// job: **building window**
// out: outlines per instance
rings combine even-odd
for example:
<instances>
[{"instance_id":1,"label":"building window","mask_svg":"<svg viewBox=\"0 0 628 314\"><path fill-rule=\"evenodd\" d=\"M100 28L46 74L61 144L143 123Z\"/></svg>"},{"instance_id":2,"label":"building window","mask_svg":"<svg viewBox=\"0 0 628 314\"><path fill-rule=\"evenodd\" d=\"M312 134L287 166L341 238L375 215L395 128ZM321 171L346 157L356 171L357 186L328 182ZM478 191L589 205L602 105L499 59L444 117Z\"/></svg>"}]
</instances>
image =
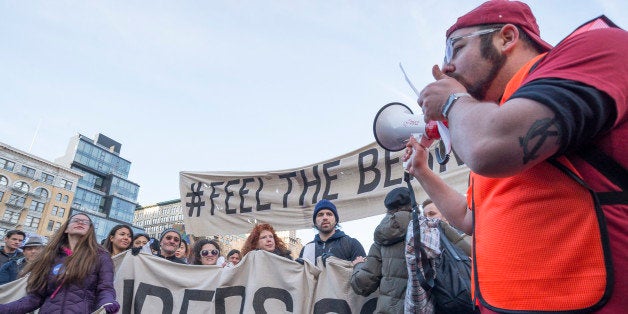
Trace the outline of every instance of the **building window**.
<instances>
[{"instance_id":1,"label":"building window","mask_svg":"<svg viewBox=\"0 0 628 314\"><path fill-rule=\"evenodd\" d=\"M20 172L20 174L26 176L30 178L34 178L35 176L35 169L28 167L24 165L22 165Z\"/></svg>"},{"instance_id":2,"label":"building window","mask_svg":"<svg viewBox=\"0 0 628 314\"><path fill-rule=\"evenodd\" d=\"M62 195L63 194L59 193L56 195L56 200L59 201L61 201Z\"/></svg>"},{"instance_id":3,"label":"building window","mask_svg":"<svg viewBox=\"0 0 628 314\"><path fill-rule=\"evenodd\" d=\"M13 171L15 164L14 162L7 160L3 158L0 158L0 168L9 171Z\"/></svg>"},{"instance_id":4,"label":"building window","mask_svg":"<svg viewBox=\"0 0 628 314\"><path fill-rule=\"evenodd\" d=\"M2 201L4 193L3 191L0 191L0 203Z\"/></svg>"},{"instance_id":5,"label":"building window","mask_svg":"<svg viewBox=\"0 0 628 314\"><path fill-rule=\"evenodd\" d=\"M54 232L58 231L60 228L61 224L60 222L56 222L53 231Z\"/></svg>"},{"instance_id":6,"label":"building window","mask_svg":"<svg viewBox=\"0 0 628 314\"><path fill-rule=\"evenodd\" d=\"M10 198L8 203L16 206L23 207L25 202L25 198L24 196L20 196L15 194L11 194Z\"/></svg>"},{"instance_id":7,"label":"building window","mask_svg":"<svg viewBox=\"0 0 628 314\"><path fill-rule=\"evenodd\" d=\"M49 221L47 225L47 229L48 231L52 231L53 230L54 222L55 221L49 220Z\"/></svg>"},{"instance_id":8,"label":"building window","mask_svg":"<svg viewBox=\"0 0 628 314\"><path fill-rule=\"evenodd\" d=\"M15 188L21 191L26 193L29 191L30 187L28 184L22 181L19 181L14 184L14 188Z\"/></svg>"},{"instance_id":9,"label":"building window","mask_svg":"<svg viewBox=\"0 0 628 314\"><path fill-rule=\"evenodd\" d=\"M60 180L62 181L62 187L63 187L67 190L72 190L73 182L72 182L64 179Z\"/></svg>"},{"instance_id":10,"label":"building window","mask_svg":"<svg viewBox=\"0 0 628 314\"><path fill-rule=\"evenodd\" d=\"M5 186L9 185L8 184L8 179L6 177L2 176L0 176L0 185Z\"/></svg>"},{"instance_id":11,"label":"building window","mask_svg":"<svg viewBox=\"0 0 628 314\"><path fill-rule=\"evenodd\" d=\"M24 225L28 227L38 228L40 222L40 218L38 218L28 215L26 218Z\"/></svg>"},{"instance_id":12,"label":"building window","mask_svg":"<svg viewBox=\"0 0 628 314\"><path fill-rule=\"evenodd\" d=\"M54 176L46 173L41 173L40 181L45 183L50 184L52 185L54 180Z\"/></svg>"},{"instance_id":13,"label":"building window","mask_svg":"<svg viewBox=\"0 0 628 314\"><path fill-rule=\"evenodd\" d=\"M6 209L2 220L15 224L18 222L20 215L19 213L10 211Z\"/></svg>"},{"instance_id":14,"label":"building window","mask_svg":"<svg viewBox=\"0 0 628 314\"><path fill-rule=\"evenodd\" d=\"M43 203L36 201L33 200L31 203L30 209L28 210L38 212L42 212L44 207L44 203Z\"/></svg>"},{"instance_id":15,"label":"building window","mask_svg":"<svg viewBox=\"0 0 628 314\"><path fill-rule=\"evenodd\" d=\"M68 195L64 195L62 201L64 203L68 203L69 199Z\"/></svg>"},{"instance_id":16,"label":"building window","mask_svg":"<svg viewBox=\"0 0 628 314\"><path fill-rule=\"evenodd\" d=\"M61 217L63 217L65 213L65 208L61 208L55 205L51 211L51 215Z\"/></svg>"},{"instance_id":17,"label":"building window","mask_svg":"<svg viewBox=\"0 0 628 314\"><path fill-rule=\"evenodd\" d=\"M41 198L47 199L49 194L48 195L48 191L45 189L40 187L40 188L35 189L35 195L39 196Z\"/></svg>"}]
</instances>

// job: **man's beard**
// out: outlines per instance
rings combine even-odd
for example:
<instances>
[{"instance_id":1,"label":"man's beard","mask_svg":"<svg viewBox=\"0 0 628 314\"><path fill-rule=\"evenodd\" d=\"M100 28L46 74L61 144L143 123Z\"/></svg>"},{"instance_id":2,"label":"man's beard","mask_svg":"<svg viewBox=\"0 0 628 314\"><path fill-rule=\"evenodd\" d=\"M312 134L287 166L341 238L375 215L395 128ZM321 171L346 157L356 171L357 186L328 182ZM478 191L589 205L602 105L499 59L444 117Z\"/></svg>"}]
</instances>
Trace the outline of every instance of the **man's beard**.
<instances>
[{"instance_id":1,"label":"man's beard","mask_svg":"<svg viewBox=\"0 0 628 314\"><path fill-rule=\"evenodd\" d=\"M495 79L506 61L506 55L501 55L495 47L491 45L481 45L481 56L486 60L490 61L490 69L486 75L481 79L473 83L467 81L458 74L452 73L451 76L463 85L474 98L480 100L486 100L486 94L491 82Z\"/></svg>"},{"instance_id":2,"label":"man's beard","mask_svg":"<svg viewBox=\"0 0 628 314\"><path fill-rule=\"evenodd\" d=\"M336 225L334 224L330 224L330 227L325 227L327 228L323 229L322 226L317 226L317 228L320 233L327 234L332 234L330 233L334 232Z\"/></svg>"}]
</instances>

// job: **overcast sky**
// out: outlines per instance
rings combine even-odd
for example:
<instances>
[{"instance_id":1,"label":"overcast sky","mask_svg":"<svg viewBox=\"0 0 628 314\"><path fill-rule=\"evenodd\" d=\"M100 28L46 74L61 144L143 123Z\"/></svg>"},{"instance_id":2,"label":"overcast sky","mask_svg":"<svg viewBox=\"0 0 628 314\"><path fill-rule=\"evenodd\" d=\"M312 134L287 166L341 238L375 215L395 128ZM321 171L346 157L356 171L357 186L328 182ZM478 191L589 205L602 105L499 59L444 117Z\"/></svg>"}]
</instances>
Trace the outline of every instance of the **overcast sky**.
<instances>
[{"instance_id":1,"label":"overcast sky","mask_svg":"<svg viewBox=\"0 0 628 314\"><path fill-rule=\"evenodd\" d=\"M442 62L444 47L444 32L457 18L483 1L423 0L415 1L0 1L0 109L0 141L51 161L64 154L69 138L79 133L91 137L100 132L122 143L121 156L132 162L129 179L140 185L139 204L146 205L179 198L178 175L180 171L258 171L296 168L332 158L373 142L372 121L378 109L392 101L405 103L417 111L416 98L403 79L397 64L401 61L419 89L431 81L431 66ZM544 39L554 45L576 27L604 13L621 27L628 27L628 5L625 1L527 0L535 13ZM344 230L361 241L367 251L372 241L372 231L380 216L356 223L344 223ZM312 237L313 231L299 233L307 240Z\"/></svg>"}]
</instances>

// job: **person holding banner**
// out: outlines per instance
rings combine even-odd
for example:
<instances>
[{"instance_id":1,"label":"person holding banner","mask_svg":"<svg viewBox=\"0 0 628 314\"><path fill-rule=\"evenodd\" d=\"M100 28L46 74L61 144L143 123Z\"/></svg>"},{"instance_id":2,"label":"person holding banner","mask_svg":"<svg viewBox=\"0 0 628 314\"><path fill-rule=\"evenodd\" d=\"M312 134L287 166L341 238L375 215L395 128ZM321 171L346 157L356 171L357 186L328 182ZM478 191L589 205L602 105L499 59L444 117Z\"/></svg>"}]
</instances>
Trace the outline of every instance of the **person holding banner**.
<instances>
[{"instance_id":1,"label":"person holding banner","mask_svg":"<svg viewBox=\"0 0 628 314\"><path fill-rule=\"evenodd\" d=\"M274 229L270 224L262 223L263 224L258 224L252 229L248 238L246 240L242 252L243 258L248 253L255 250L263 250L286 258L292 260L291 252L281 238L278 237Z\"/></svg>"},{"instance_id":2,"label":"person holding banner","mask_svg":"<svg viewBox=\"0 0 628 314\"><path fill-rule=\"evenodd\" d=\"M225 263L225 267L232 267L236 265L240 262L241 258L241 253L240 251L236 249L232 249L227 255L227 262Z\"/></svg>"},{"instance_id":3,"label":"person holding banner","mask_svg":"<svg viewBox=\"0 0 628 314\"><path fill-rule=\"evenodd\" d=\"M68 219L51 239L39 258L28 264L22 272L30 274L27 280L27 295L18 300L5 304L0 304L0 313L27 313L39 308L39 313L90 313L102 307L109 313L116 313L120 307L116 299L116 293L113 286L114 266L110 254L97 243L94 226L90 218L84 214L75 214Z\"/></svg>"},{"instance_id":4,"label":"person holding banner","mask_svg":"<svg viewBox=\"0 0 628 314\"><path fill-rule=\"evenodd\" d=\"M358 240L350 237L342 231L338 230L339 216L335 205L329 200L323 199L315 205L312 219L315 227L319 233L315 236L314 240L305 245L299 254L299 258L303 259L315 264L318 257L323 255L323 259L329 256L334 256L340 259L350 261L355 265L356 263L363 262L366 255L364 248Z\"/></svg>"},{"instance_id":5,"label":"person holding banner","mask_svg":"<svg viewBox=\"0 0 628 314\"><path fill-rule=\"evenodd\" d=\"M483 313L495 311L540 312L544 311L622 313L628 309L628 182L628 152L626 142L628 134L628 64L625 53L628 49L628 34L603 15L587 22L553 47L541 39L539 28L529 6L519 1L494 0L486 2L462 16L447 30L445 60L442 69L436 65L431 69L434 80L423 89L418 100L426 120L448 120L454 151L471 170L466 197L447 185L443 179L428 168L426 142L410 138L403 160L408 161L414 150L416 154L408 168L450 223L473 237L474 296ZM531 265L542 265L531 272Z\"/></svg>"},{"instance_id":6,"label":"person holding banner","mask_svg":"<svg viewBox=\"0 0 628 314\"><path fill-rule=\"evenodd\" d=\"M147 244L150 240L149 236L143 233L139 233L133 236L133 247L140 247L140 248Z\"/></svg>"},{"instance_id":7,"label":"person holding banner","mask_svg":"<svg viewBox=\"0 0 628 314\"><path fill-rule=\"evenodd\" d=\"M351 279L351 286L356 293L363 296L368 296L380 287L380 292L375 313L404 313L404 305L408 276L405 253L405 239L408 225L411 219L412 208L410 190L405 187L399 187L390 191L387 195L384 202L387 211L385 216L374 231L374 242L371 247L365 262L356 264Z\"/></svg>"},{"instance_id":8,"label":"person holding banner","mask_svg":"<svg viewBox=\"0 0 628 314\"><path fill-rule=\"evenodd\" d=\"M194 244L193 253L194 259L190 264L197 265L217 265L218 260L220 256L220 245L214 240L204 239L200 239Z\"/></svg>"},{"instance_id":9,"label":"person holding banner","mask_svg":"<svg viewBox=\"0 0 628 314\"><path fill-rule=\"evenodd\" d=\"M187 264L183 259L176 257L175 253L179 248L181 244L181 236L177 229L169 228L164 230L161 234L159 242L159 246L160 252L156 255L172 262L183 264Z\"/></svg>"},{"instance_id":10,"label":"person holding banner","mask_svg":"<svg viewBox=\"0 0 628 314\"><path fill-rule=\"evenodd\" d=\"M175 252L175 256L180 259L187 263L189 263L188 257L190 253L189 246L188 248L188 244L183 238L179 247Z\"/></svg>"},{"instance_id":11,"label":"person holding banner","mask_svg":"<svg viewBox=\"0 0 628 314\"><path fill-rule=\"evenodd\" d=\"M109 234L104 243L104 247L109 251L112 256L114 256L127 250L132 247L133 232L130 226L124 224L120 224L115 226L110 230Z\"/></svg>"}]
</instances>

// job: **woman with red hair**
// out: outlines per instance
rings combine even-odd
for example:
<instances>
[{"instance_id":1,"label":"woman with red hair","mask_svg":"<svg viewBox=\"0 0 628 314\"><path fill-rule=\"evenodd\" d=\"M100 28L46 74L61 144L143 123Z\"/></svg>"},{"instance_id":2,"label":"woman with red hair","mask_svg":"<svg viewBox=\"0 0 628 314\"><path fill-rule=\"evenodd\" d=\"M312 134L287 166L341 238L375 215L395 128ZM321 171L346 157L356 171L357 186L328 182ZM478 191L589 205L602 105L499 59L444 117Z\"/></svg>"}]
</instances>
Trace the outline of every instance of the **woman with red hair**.
<instances>
[{"instance_id":1,"label":"woman with red hair","mask_svg":"<svg viewBox=\"0 0 628 314\"><path fill-rule=\"evenodd\" d=\"M256 224L246 241L242 250L242 256L244 257L248 252L256 250L264 250L292 260L291 253L288 249L286 244L277 236L273 227L269 224Z\"/></svg>"}]
</instances>

